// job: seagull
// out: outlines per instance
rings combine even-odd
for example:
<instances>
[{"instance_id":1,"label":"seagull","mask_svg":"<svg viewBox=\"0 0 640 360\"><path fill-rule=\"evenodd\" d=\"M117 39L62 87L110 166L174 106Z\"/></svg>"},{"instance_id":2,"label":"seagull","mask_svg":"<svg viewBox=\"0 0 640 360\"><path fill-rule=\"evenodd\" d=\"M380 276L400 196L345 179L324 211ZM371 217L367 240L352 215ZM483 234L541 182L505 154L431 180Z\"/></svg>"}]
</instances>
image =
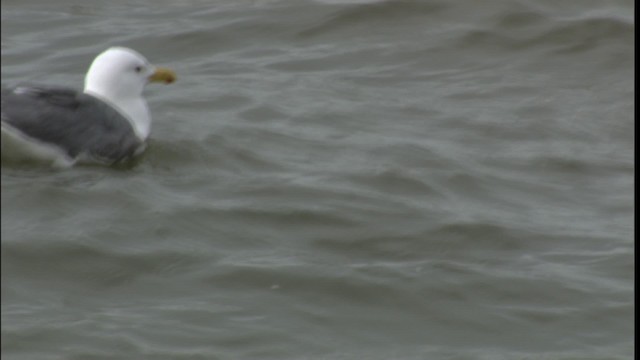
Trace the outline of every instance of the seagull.
<instances>
[{"instance_id":1,"label":"seagull","mask_svg":"<svg viewBox=\"0 0 640 360\"><path fill-rule=\"evenodd\" d=\"M57 167L70 167L79 163L94 163L108 165L125 162L141 154L145 150L152 122L148 107L143 95L143 90L148 83L173 83L177 76L171 69L150 64L144 56L134 50L123 47L111 47L97 56L86 73L83 91L58 86L25 84L1 89L1 122L2 144L1 151L3 159L43 161Z\"/></svg>"}]
</instances>

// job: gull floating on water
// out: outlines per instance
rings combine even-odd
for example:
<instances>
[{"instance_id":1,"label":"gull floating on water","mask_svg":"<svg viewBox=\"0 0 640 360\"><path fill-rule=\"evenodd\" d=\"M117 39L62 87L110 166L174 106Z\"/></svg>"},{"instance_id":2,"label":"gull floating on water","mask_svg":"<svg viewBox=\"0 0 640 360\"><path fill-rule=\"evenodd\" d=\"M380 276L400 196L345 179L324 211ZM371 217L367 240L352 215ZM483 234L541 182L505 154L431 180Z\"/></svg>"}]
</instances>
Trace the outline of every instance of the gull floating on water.
<instances>
[{"instance_id":1,"label":"gull floating on water","mask_svg":"<svg viewBox=\"0 0 640 360\"><path fill-rule=\"evenodd\" d=\"M1 110L2 158L39 160L49 162L55 166L69 167L77 163L99 163L108 165L126 161L140 154L145 148L151 125L151 117L143 93L145 85L150 82L171 83L177 79L173 70L152 65L139 52L123 47L111 47L96 57L85 76L84 91L80 92L70 88L42 85L22 85L2 90Z\"/></svg>"}]
</instances>

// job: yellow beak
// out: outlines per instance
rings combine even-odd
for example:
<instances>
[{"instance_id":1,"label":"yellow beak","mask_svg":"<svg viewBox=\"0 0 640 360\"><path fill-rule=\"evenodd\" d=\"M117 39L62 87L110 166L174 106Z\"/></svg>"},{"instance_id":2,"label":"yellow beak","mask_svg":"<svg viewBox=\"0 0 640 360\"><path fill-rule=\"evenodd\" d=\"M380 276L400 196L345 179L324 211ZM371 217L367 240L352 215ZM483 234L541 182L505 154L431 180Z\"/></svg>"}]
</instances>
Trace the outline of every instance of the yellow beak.
<instances>
[{"instance_id":1,"label":"yellow beak","mask_svg":"<svg viewBox=\"0 0 640 360\"><path fill-rule=\"evenodd\" d=\"M169 84L175 81L176 79L176 75L174 71L168 68L162 67L157 67L154 73L149 77L149 81L152 82L164 82L165 84Z\"/></svg>"}]
</instances>

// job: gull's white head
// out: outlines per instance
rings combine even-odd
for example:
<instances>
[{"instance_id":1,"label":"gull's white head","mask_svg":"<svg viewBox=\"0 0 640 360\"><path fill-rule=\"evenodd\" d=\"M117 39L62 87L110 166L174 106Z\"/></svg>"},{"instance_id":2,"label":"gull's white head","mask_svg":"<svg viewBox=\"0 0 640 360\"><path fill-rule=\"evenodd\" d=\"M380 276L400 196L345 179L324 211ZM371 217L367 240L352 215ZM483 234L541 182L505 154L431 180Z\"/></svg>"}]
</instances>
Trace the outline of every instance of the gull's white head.
<instances>
[{"instance_id":1,"label":"gull's white head","mask_svg":"<svg viewBox=\"0 0 640 360\"><path fill-rule=\"evenodd\" d=\"M122 47L112 47L97 56L91 65L85 77L85 92L90 92L108 99L114 99L122 97L128 98L135 97L141 97L146 84L150 82L161 82L170 83L175 81L175 73L167 68L156 67L149 63L146 58L139 53L131 49Z\"/></svg>"},{"instance_id":2,"label":"gull's white head","mask_svg":"<svg viewBox=\"0 0 640 360\"><path fill-rule=\"evenodd\" d=\"M167 68L157 67L149 63L146 58L134 50L123 47L111 47L96 57L90 67L86 75L84 92L105 100L118 108L132 123L138 135L143 139L148 136L151 121L146 104L142 96L145 85L150 82L156 82L171 83L175 81L176 77L174 72Z\"/></svg>"}]
</instances>

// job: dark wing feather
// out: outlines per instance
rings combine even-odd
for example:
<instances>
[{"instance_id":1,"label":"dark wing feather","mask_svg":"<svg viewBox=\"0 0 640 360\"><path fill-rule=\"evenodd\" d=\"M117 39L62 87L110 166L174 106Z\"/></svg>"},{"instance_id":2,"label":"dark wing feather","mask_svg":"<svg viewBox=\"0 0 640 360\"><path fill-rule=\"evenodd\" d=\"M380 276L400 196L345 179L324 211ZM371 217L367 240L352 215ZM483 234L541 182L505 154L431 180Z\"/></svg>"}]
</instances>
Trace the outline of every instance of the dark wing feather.
<instances>
[{"instance_id":1,"label":"dark wing feather","mask_svg":"<svg viewBox=\"0 0 640 360\"><path fill-rule=\"evenodd\" d=\"M43 142L53 144L61 148L73 159L82 154L102 161L117 162L131 158L143 143L135 134L133 128L127 119L111 106L96 98L67 88L28 85L2 91L2 121L19 130L26 135Z\"/></svg>"}]
</instances>

